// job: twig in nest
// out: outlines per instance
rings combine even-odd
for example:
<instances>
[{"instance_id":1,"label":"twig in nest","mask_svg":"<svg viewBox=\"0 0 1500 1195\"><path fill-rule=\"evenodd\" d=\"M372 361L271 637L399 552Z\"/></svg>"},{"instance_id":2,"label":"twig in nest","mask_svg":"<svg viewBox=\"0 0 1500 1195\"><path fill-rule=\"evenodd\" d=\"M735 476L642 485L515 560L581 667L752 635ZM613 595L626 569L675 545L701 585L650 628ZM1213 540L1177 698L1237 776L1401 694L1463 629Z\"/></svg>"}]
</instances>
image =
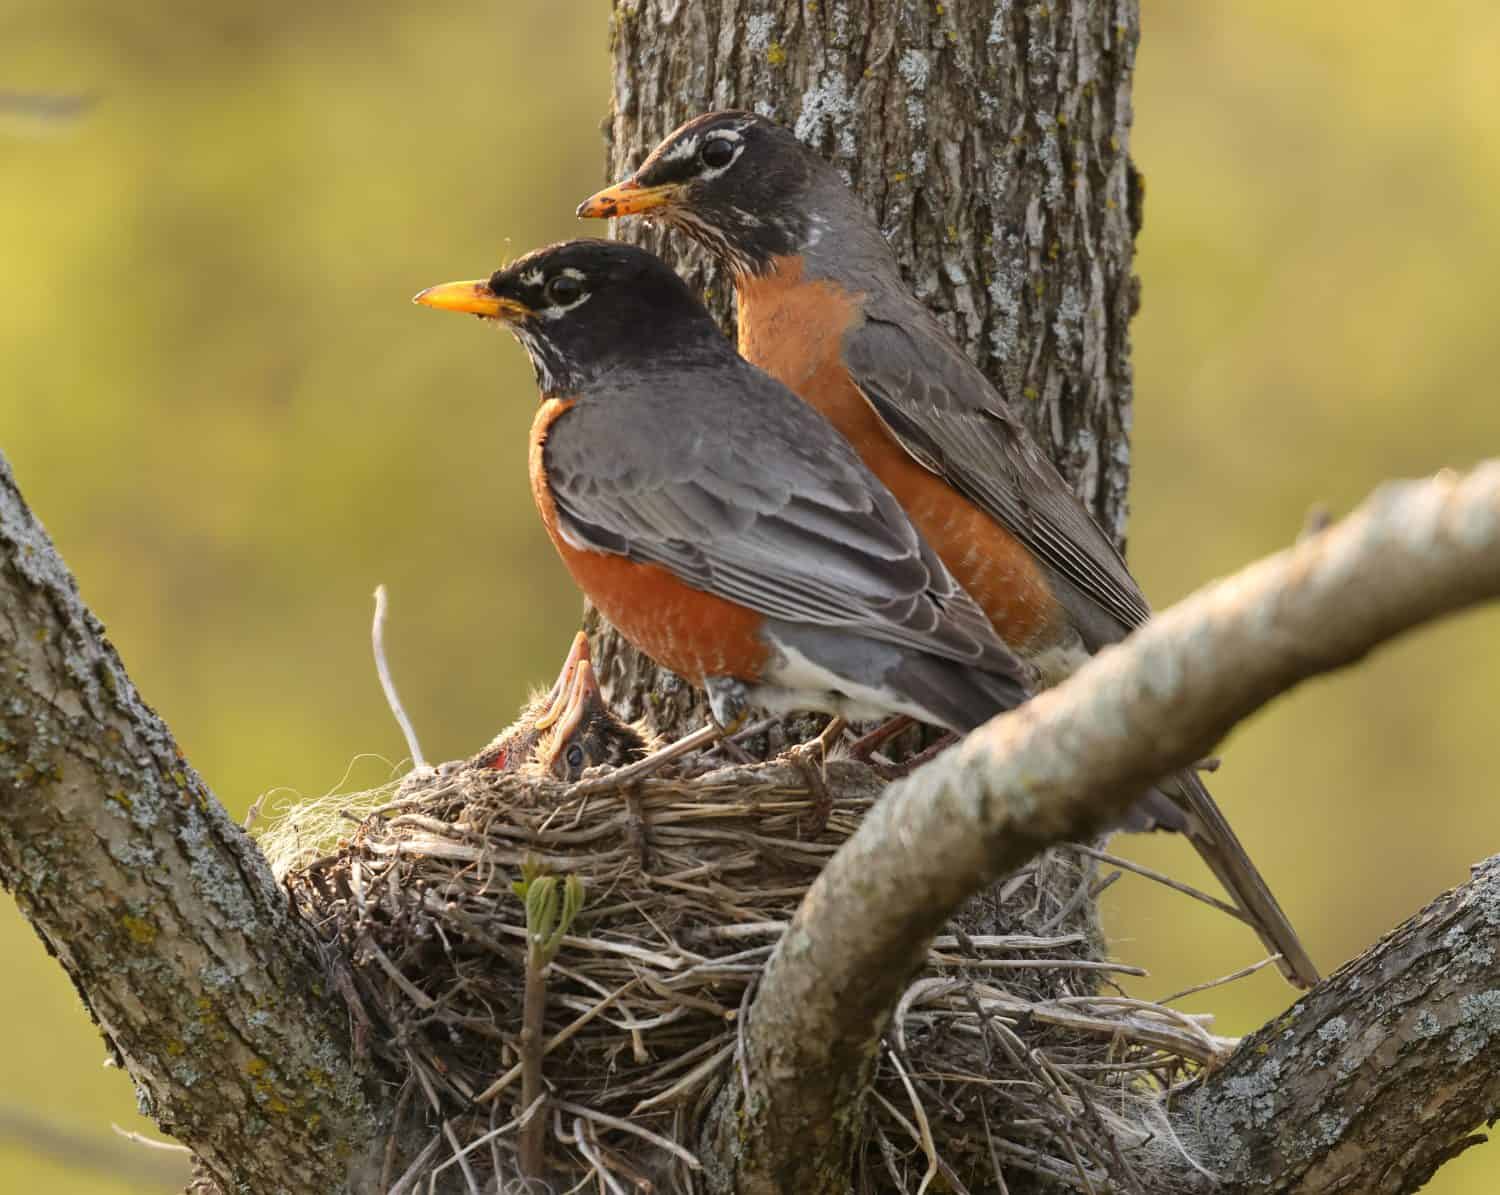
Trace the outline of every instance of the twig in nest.
<instances>
[{"instance_id":1,"label":"twig in nest","mask_svg":"<svg viewBox=\"0 0 1500 1195\"><path fill-rule=\"evenodd\" d=\"M365 945L374 959L391 980L421 1009L430 1011L434 1006L434 1001L402 974L380 947L373 942L366 942Z\"/></svg>"},{"instance_id":2,"label":"twig in nest","mask_svg":"<svg viewBox=\"0 0 1500 1195\"><path fill-rule=\"evenodd\" d=\"M1273 954L1245 967L1218 978L1194 985L1153 1002L1160 1005L1168 1005L1186 997L1212 989L1249 976L1278 961L1281 956Z\"/></svg>"},{"instance_id":3,"label":"twig in nest","mask_svg":"<svg viewBox=\"0 0 1500 1195\"><path fill-rule=\"evenodd\" d=\"M1253 925L1251 918L1237 907L1145 866L1098 849L1071 842L1066 848L1105 863L1147 878L1200 901L1248 925Z\"/></svg>"},{"instance_id":4,"label":"twig in nest","mask_svg":"<svg viewBox=\"0 0 1500 1195\"><path fill-rule=\"evenodd\" d=\"M629 981L554 1036L546 1045L542 1052L544 1056L566 1042L596 1017L605 1011L630 991L638 986L640 982L638 978ZM505 1090L522 1072L522 1065L518 1063L474 1098L476 1103L489 1103Z\"/></svg>"},{"instance_id":5,"label":"twig in nest","mask_svg":"<svg viewBox=\"0 0 1500 1195\"><path fill-rule=\"evenodd\" d=\"M694 1171L700 1171L703 1167L695 1154L668 1138L650 1131L628 1120L612 1116L584 1106L557 1099L554 1103L559 1110L641 1138L681 1159Z\"/></svg>"},{"instance_id":6,"label":"twig in nest","mask_svg":"<svg viewBox=\"0 0 1500 1195\"><path fill-rule=\"evenodd\" d=\"M898 715L883 722L850 744L849 751L852 758L866 760L881 746L888 740L917 724L913 719L905 715Z\"/></svg>"},{"instance_id":7,"label":"twig in nest","mask_svg":"<svg viewBox=\"0 0 1500 1195\"><path fill-rule=\"evenodd\" d=\"M414 764L417 768L424 768L428 766L421 750L416 733L399 698L387 661L384 644L384 625L387 602L385 585L378 585L374 593L375 608L372 626L372 644L377 673L389 707L402 732Z\"/></svg>"},{"instance_id":8,"label":"twig in nest","mask_svg":"<svg viewBox=\"0 0 1500 1195\"><path fill-rule=\"evenodd\" d=\"M269 794L268 792L263 792L253 801L246 813L242 823L242 828L249 832L261 815L264 804Z\"/></svg>"},{"instance_id":9,"label":"twig in nest","mask_svg":"<svg viewBox=\"0 0 1500 1195\"><path fill-rule=\"evenodd\" d=\"M726 1061L735 1051L735 1044L728 1044L706 1058L670 1087L656 1095L640 1102L630 1111L638 1115L661 1107L680 1102L700 1088Z\"/></svg>"},{"instance_id":10,"label":"twig in nest","mask_svg":"<svg viewBox=\"0 0 1500 1195\"><path fill-rule=\"evenodd\" d=\"M391 1128L384 1151L381 1184L381 1191L390 1191L392 1178L401 1124L415 1086L415 1079L409 1077L402 1085L391 1122Z\"/></svg>"},{"instance_id":11,"label":"twig in nest","mask_svg":"<svg viewBox=\"0 0 1500 1195\"><path fill-rule=\"evenodd\" d=\"M581 796L614 791L629 783L643 779L657 771L666 763L713 743L723 743L725 739L722 728L712 722L661 748L642 759L612 770L603 775L574 783L566 793L569 799Z\"/></svg>"},{"instance_id":12,"label":"twig in nest","mask_svg":"<svg viewBox=\"0 0 1500 1195\"><path fill-rule=\"evenodd\" d=\"M443 1120L443 1130L453 1151L453 1159L459 1164L469 1191L473 1195L481 1195L481 1189L477 1178L465 1155L464 1149L461 1145L450 1120Z\"/></svg>"},{"instance_id":13,"label":"twig in nest","mask_svg":"<svg viewBox=\"0 0 1500 1195\"><path fill-rule=\"evenodd\" d=\"M933 1138L930 1123L925 1109L902 1063L897 1051L891 1050L888 1055L904 1087L917 1120L919 1143L929 1163L918 1190L918 1195L923 1195L939 1171L939 1154Z\"/></svg>"},{"instance_id":14,"label":"twig in nest","mask_svg":"<svg viewBox=\"0 0 1500 1195\"><path fill-rule=\"evenodd\" d=\"M1007 1049L1017 1061L1025 1060L1051 1093L1052 1098L1039 1106L1042 1121L1047 1124L1059 1145L1072 1163L1084 1191L1089 1195L1097 1195L1090 1173L1079 1151L1080 1140L1076 1140L1072 1128L1072 1118L1066 1080L1047 1064L1046 1055L1030 1047L1003 1022L996 1022L997 1034L1003 1048Z\"/></svg>"},{"instance_id":15,"label":"twig in nest","mask_svg":"<svg viewBox=\"0 0 1500 1195\"><path fill-rule=\"evenodd\" d=\"M435 1168L433 1172L433 1178L452 1165L463 1164L468 1154L475 1152L485 1145L493 1145L496 1140L541 1113L540 1099L537 1104L527 1107L522 1113L501 1125L491 1127L487 1132L456 1151L454 1155ZM492 1160L497 1176L499 1172L499 1159L497 1153L492 1153Z\"/></svg>"},{"instance_id":16,"label":"twig in nest","mask_svg":"<svg viewBox=\"0 0 1500 1195\"><path fill-rule=\"evenodd\" d=\"M1009 1189L1004 1177L996 1149L994 1135L990 1127L987 1108L984 1103L980 1102L979 1108L994 1179L998 1195L1009 1195Z\"/></svg>"},{"instance_id":17,"label":"twig in nest","mask_svg":"<svg viewBox=\"0 0 1500 1195\"><path fill-rule=\"evenodd\" d=\"M635 849L639 866L642 872L650 871L650 846L648 838L648 827L638 785L633 785L623 791L628 813L627 822L627 837Z\"/></svg>"},{"instance_id":18,"label":"twig in nest","mask_svg":"<svg viewBox=\"0 0 1500 1195\"><path fill-rule=\"evenodd\" d=\"M1117 870L1094 881L1085 873L1069 898L1053 916L1037 927L1040 933L1047 933L1066 921L1074 917L1087 903L1097 903L1098 897L1118 880L1122 873Z\"/></svg>"},{"instance_id":19,"label":"twig in nest","mask_svg":"<svg viewBox=\"0 0 1500 1195\"><path fill-rule=\"evenodd\" d=\"M935 1152L928 1152L928 1145L932 1144L929 1131L924 1145L925 1117L923 1127L919 1128L909 1120L887 1099L877 1091L872 1091L871 1095L880 1107L908 1134L929 1163L917 1195L924 1193L932 1178L941 1175L955 1195L971 1195L969 1189L961 1180L956 1172ZM887 1155L888 1166L894 1155L893 1147ZM900 1190L905 1191L906 1185L898 1179ZM913 1092L913 1106L920 1109ZM883 1130L877 1126L876 1132L883 1135Z\"/></svg>"},{"instance_id":20,"label":"twig in nest","mask_svg":"<svg viewBox=\"0 0 1500 1195\"><path fill-rule=\"evenodd\" d=\"M546 966L537 948L530 948L527 954L523 1011L523 1026L520 1038L520 1049L522 1061L522 1101L529 1108L539 1105L544 1096L542 1067L544 1022L546 1006ZM526 1177L543 1177L545 1164L545 1111L537 1106L521 1127L521 1167Z\"/></svg>"},{"instance_id":21,"label":"twig in nest","mask_svg":"<svg viewBox=\"0 0 1500 1195\"><path fill-rule=\"evenodd\" d=\"M1148 1191L1121 1150L1118 1138L1106 1124L1089 1092L1089 1084L1079 1082L1074 1089L1088 1120L1094 1127L1098 1137L1106 1143L1113 1164L1109 1173L1125 1184L1134 1195L1150 1195Z\"/></svg>"},{"instance_id":22,"label":"twig in nest","mask_svg":"<svg viewBox=\"0 0 1500 1195\"><path fill-rule=\"evenodd\" d=\"M573 1139L579 1151L591 1165L601 1184L607 1188L611 1195L628 1195L627 1191L614 1176L604 1160L586 1121L576 1116L573 1121Z\"/></svg>"},{"instance_id":23,"label":"twig in nest","mask_svg":"<svg viewBox=\"0 0 1500 1195\"><path fill-rule=\"evenodd\" d=\"M415 1184L420 1178L429 1161L441 1146L443 1135L439 1132L417 1156L407 1170L385 1195L404 1195L407 1191L415 1189Z\"/></svg>"}]
</instances>

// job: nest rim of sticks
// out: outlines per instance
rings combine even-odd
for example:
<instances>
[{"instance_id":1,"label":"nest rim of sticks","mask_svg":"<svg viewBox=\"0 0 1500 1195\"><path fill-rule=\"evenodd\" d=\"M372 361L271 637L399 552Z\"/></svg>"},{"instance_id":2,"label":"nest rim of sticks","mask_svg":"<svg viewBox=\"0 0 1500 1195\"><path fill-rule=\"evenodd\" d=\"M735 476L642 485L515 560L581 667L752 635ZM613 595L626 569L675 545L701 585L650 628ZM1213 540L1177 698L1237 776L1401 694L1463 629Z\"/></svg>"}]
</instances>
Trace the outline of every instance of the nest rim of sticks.
<instances>
[{"instance_id":1,"label":"nest rim of sticks","mask_svg":"<svg viewBox=\"0 0 1500 1195\"><path fill-rule=\"evenodd\" d=\"M599 1191L702 1191L699 1135L715 1096L740 1065L739 1035L755 982L807 888L882 791L881 780L861 763L833 758L822 773L828 794L815 793L805 771L783 760L652 778L615 788L594 779L571 788L532 776L424 768L380 789L296 806L261 834L263 847L326 951L354 1025L355 1047L402 1089L400 1118L425 1120L426 1147L402 1157L394 1127L380 1191L508 1191L503 1176L521 1173L525 1134L541 1140L557 1192L596 1181ZM1162 1111L1169 1097L1235 1045L1207 1031L1208 1018L1103 990L1109 975L1145 973L1106 957L1092 899L1119 874L1101 878L1094 849L1057 847L1000 883L950 925L904 993L885 1038L857 1164L857 1191L917 1190L941 1173L951 1190L1149 1191L1154 1158L1183 1152ZM833 807L815 833L809 825L827 794Z\"/></svg>"}]
</instances>

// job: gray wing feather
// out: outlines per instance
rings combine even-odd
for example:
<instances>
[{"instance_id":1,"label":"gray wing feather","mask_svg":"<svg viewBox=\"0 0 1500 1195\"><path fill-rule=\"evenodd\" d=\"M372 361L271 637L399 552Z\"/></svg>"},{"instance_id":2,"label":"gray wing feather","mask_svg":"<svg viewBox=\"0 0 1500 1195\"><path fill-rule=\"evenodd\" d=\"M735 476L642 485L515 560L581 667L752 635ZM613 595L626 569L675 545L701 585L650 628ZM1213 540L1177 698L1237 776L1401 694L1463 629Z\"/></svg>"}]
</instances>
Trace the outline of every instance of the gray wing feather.
<instances>
[{"instance_id":1,"label":"gray wing feather","mask_svg":"<svg viewBox=\"0 0 1500 1195\"><path fill-rule=\"evenodd\" d=\"M554 421L542 451L562 530L574 543L665 567L695 588L741 603L769 617L803 624L854 629L869 637L1022 679L1025 670L997 638L982 612L914 529L897 503L825 420L770 377L740 362L724 386L685 393L680 373L637 378L577 404Z\"/></svg>"},{"instance_id":2,"label":"gray wing feather","mask_svg":"<svg viewBox=\"0 0 1500 1195\"><path fill-rule=\"evenodd\" d=\"M1119 637L1150 618L1149 606L1112 543L994 391L992 385L924 308L915 303L897 319L873 315L849 334L845 344L846 359L856 385L905 449L927 468L949 479L962 493L993 516L1085 599L1106 611L1119 625ZM1073 612L1082 624L1098 624L1083 611Z\"/></svg>"}]
</instances>

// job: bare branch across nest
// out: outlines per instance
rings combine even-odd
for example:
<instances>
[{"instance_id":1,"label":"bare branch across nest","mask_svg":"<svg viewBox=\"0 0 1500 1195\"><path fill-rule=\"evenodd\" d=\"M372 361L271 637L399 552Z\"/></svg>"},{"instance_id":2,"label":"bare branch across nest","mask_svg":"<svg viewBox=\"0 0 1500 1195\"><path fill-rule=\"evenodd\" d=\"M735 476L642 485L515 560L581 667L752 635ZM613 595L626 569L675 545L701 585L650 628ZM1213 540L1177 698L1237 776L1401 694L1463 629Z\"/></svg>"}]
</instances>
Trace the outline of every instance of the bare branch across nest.
<instances>
[{"instance_id":1,"label":"bare branch across nest","mask_svg":"<svg viewBox=\"0 0 1500 1195\"><path fill-rule=\"evenodd\" d=\"M306 916L352 965L345 990L371 1049L396 1082L413 1083L432 1131L427 1157L397 1166L416 1191L433 1175L457 1191L518 1172L523 1027L528 940L525 906L511 889L523 865L582 880L587 898L547 970L542 1066L551 1179L558 1191L587 1179L608 1189L698 1191L698 1130L720 1085L736 1081L739 1032L753 986L811 882L880 795L880 781L862 765L836 760L827 769L834 808L817 838L803 832L816 799L799 769L775 763L639 783L629 793L592 784L577 790L495 773L415 774L405 786L349 797L338 818L328 800L270 828L266 841ZM994 1189L993 1167L1002 1166L1010 1190L1137 1191L1166 1142L1163 1099L1191 1076L1223 1059L1235 1043L1209 1034L1200 1019L1101 989L1111 974L1140 972L1104 957L1088 895L1102 884L1093 860L1063 847L1045 854L986 896L933 945L927 966L902 997L877 1077L872 1117L858 1168L862 1191L916 1190L925 1175L941 1175L952 1190ZM329 824L344 826L343 842L326 842Z\"/></svg>"}]
</instances>

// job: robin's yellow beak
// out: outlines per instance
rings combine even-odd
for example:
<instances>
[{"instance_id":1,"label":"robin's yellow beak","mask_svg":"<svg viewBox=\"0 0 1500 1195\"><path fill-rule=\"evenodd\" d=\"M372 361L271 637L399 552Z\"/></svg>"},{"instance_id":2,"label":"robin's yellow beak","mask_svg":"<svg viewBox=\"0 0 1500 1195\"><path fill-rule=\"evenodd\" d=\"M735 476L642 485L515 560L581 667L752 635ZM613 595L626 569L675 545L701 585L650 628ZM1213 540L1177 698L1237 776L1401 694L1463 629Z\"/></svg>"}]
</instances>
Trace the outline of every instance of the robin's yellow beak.
<instances>
[{"instance_id":1,"label":"robin's yellow beak","mask_svg":"<svg viewBox=\"0 0 1500 1195\"><path fill-rule=\"evenodd\" d=\"M486 280L447 283L429 288L414 296L413 302L437 309L468 313L483 317L511 322L535 314L530 308L517 301L495 295Z\"/></svg>"},{"instance_id":2,"label":"robin's yellow beak","mask_svg":"<svg viewBox=\"0 0 1500 1195\"><path fill-rule=\"evenodd\" d=\"M621 182L598 192L583 202L576 211L579 218L609 218L642 214L673 203L681 187L678 183L661 184L657 186L643 187L631 177Z\"/></svg>"}]
</instances>

